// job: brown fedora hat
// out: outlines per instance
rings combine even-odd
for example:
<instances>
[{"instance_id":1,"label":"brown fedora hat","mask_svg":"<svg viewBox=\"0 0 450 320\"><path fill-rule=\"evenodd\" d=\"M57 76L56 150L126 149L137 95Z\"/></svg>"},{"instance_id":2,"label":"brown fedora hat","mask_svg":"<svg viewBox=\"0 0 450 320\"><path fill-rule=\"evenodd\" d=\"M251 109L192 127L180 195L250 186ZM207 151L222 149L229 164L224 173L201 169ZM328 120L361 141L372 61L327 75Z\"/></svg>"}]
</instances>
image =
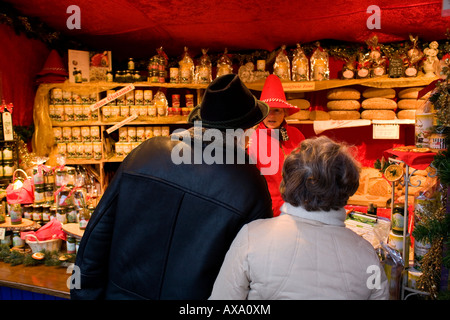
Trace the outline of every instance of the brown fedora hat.
<instances>
[{"instance_id":1,"label":"brown fedora hat","mask_svg":"<svg viewBox=\"0 0 450 320\"><path fill-rule=\"evenodd\" d=\"M269 106L255 97L236 74L228 74L216 78L207 88L204 94L202 102L192 110L188 118L188 123L194 123L194 121L202 121L202 126L207 128L228 129L236 129L240 128L245 129L250 128L261 122L268 114L269 110Z\"/></svg>"}]
</instances>

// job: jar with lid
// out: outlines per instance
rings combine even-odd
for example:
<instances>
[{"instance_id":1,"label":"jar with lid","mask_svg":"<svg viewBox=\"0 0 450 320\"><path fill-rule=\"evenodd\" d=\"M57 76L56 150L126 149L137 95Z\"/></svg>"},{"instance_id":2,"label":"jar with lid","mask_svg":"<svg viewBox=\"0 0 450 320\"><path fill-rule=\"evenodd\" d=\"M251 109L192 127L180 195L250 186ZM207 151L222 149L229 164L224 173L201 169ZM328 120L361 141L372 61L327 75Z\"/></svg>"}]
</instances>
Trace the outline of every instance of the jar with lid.
<instances>
[{"instance_id":1,"label":"jar with lid","mask_svg":"<svg viewBox=\"0 0 450 320\"><path fill-rule=\"evenodd\" d=\"M81 208L80 210L79 227L82 230L86 229L86 227L90 219L90 213L89 209L85 208Z\"/></svg>"},{"instance_id":2,"label":"jar with lid","mask_svg":"<svg viewBox=\"0 0 450 320\"><path fill-rule=\"evenodd\" d=\"M66 208L64 207L58 207L57 210L56 214L56 218L61 224L65 224L67 223L66 212Z\"/></svg>"},{"instance_id":3,"label":"jar with lid","mask_svg":"<svg viewBox=\"0 0 450 320\"><path fill-rule=\"evenodd\" d=\"M3 149L2 151L2 155L3 161L8 161L13 160L13 153L12 148L10 144L6 144Z\"/></svg>"},{"instance_id":4,"label":"jar with lid","mask_svg":"<svg viewBox=\"0 0 450 320\"><path fill-rule=\"evenodd\" d=\"M33 168L33 180L35 188L38 187L43 186L44 184L44 170L37 168Z\"/></svg>"},{"instance_id":5,"label":"jar with lid","mask_svg":"<svg viewBox=\"0 0 450 320\"><path fill-rule=\"evenodd\" d=\"M404 217L405 205L402 203L395 203L394 206L391 219L392 226L392 230L395 231L402 232L404 227Z\"/></svg>"},{"instance_id":6,"label":"jar with lid","mask_svg":"<svg viewBox=\"0 0 450 320\"><path fill-rule=\"evenodd\" d=\"M67 223L76 223L77 221L77 211L75 206L72 205L67 207L66 215Z\"/></svg>"},{"instance_id":7,"label":"jar with lid","mask_svg":"<svg viewBox=\"0 0 450 320\"><path fill-rule=\"evenodd\" d=\"M66 171L63 169L57 169L55 173L55 185L58 187L60 187L64 185L65 183L65 179Z\"/></svg>"},{"instance_id":8,"label":"jar with lid","mask_svg":"<svg viewBox=\"0 0 450 320\"><path fill-rule=\"evenodd\" d=\"M46 204L45 204L43 205L42 206L42 220L44 224L49 222L51 219L50 209L50 205Z\"/></svg>"},{"instance_id":9,"label":"jar with lid","mask_svg":"<svg viewBox=\"0 0 450 320\"><path fill-rule=\"evenodd\" d=\"M43 219L42 217L43 209L41 205L37 204L33 205L33 221L37 223L41 223Z\"/></svg>"},{"instance_id":10,"label":"jar with lid","mask_svg":"<svg viewBox=\"0 0 450 320\"><path fill-rule=\"evenodd\" d=\"M3 163L3 173L4 179L12 179L14 171L14 166L15 168L14 162L11 160L4 160Z\"/></svg>"},{"instance_id":11,"label":"jar with lid","mask_svg":"<svg viewBox=\"0 0 450 320\"><path fill-rule=\"evenodd\" d=\"M20 248L24 247L25 243L23 239L21 239L20 232L18 231L13 231L12 242L12 246L15 247Z\"/></svg>"},{"instance_id":12,"label":"jar with lid","mask_svg":"<svg viewBox=\"0 0 450 320\"><path fill-rule=\"evenodd\" d=\"M76 252L76 238L72 236L68 236L66 241L67 251L68 254L75 254Z\"/></svg>"},{"instance_id":13,"label":"jar with lid","mask_svg":"<svg viewBox=\"0 0 450 320\"><path fill-rule=\"evenodd\" d=\"M5 207L3 204L0 204L0 224L6 222L6 218Z\"/></svg>"},{"instance_id":14,"label":"jar with lid","mask_svg":"<svg viewBox=\"0 0 450 320\"><path fill-rule=\"evenodd\" d=\"M34 195L34 203L39 204L43 204L45 201L45 192L44 185L42 184L40 185L35 186Z\"/></svg>"},{"instance_id":15,"label":"jar with lid","mask_svg":"<svg viewBox=\"0 0 450 320\"><path fill-rule=\"evenodd\" d=\"M33 216L33 205L31 204L26 204L28 205L24 205L22 209L23 213L23 218L31 220L33 219L32 214Z\"/></svg>"},{"instance_id":16,"label":"jar with lid","mask_svg":"<svg viewBox=\"0 0 450 320\"><path fill-rule=\"evenodd\" d=\"M44 195L45 203L49 204L53 204L54 202L54 195L53 197L54 188L53 184L47 184L49 185L45 185L44 190Z\"/></svg>"},{"instance_id":17,"label":"jar with lid","mask_svg":"<svg viewBox=\"0 0 450 320\"><path fill-rule=\"evenodd\" d=\"M9 207L9 213L12 225L18 225L22 223L22 219L23 215L21 204L10 204Z\"/></svg>"},{"instance_id":18,"label":"jar with lid","mask_svg":"<svg viewBox=\"0 0 450 320\"><path fill-rule=\"evenodd\" d=\"M75 185L75 169L71 167L69 167L67 171L66 181L66 185L70 187Z\"/></svg>"},{"instance_id":19,"label":"jar with lid","mask_svg":"<svg viewBox=\"0 0 450 320\"><path fill-rule=\"evenodd\" d=\"M49 211L50 209L50 220L55 219L56 219L57 211L57 207L53 205L51 205Z\"/></svg>"}]
</instances>

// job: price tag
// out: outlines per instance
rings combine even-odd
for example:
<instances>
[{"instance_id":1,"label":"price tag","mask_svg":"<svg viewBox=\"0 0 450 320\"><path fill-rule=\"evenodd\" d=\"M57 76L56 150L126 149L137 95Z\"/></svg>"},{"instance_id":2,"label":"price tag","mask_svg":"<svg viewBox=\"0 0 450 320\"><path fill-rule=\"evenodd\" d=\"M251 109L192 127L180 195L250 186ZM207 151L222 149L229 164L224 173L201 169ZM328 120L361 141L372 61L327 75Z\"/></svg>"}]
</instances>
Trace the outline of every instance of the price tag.
<instances>
[{"instance_id":1,"label":"price tag","mask_svg":"<svg viewBox=\"0 0 450 320\"><path fill-rule=\"evenodd\" d=\"M5 235L6 229L4 228L0 228L0 240L4 240L5 239Z\"/></svg>"},{"instance_id":2,"label":"price tag","mask_svg":"<svg viewBox=\"0 0 450 320\"><path fill-rule=\"evenodd\" d=\"M123 88L112 94L90 106L91 111L94 111L112 101L113 101L123 95L135 89L134 85L131 84Z\"/></svg>"},{"instance_id":3,"label":"price tag","mask_svg":"<svg viewBox=\"0 0 450 320\"><path fill-rule=\"evenodd\" d=\"M398 124L373 124L373 139L399 139L399 128L400 128Z\"/></svg>"},{"instance_id":4,"label":"price tag","mask_svg":"<svg viewBox=\"0 0 450 320\"><path fill-rule=\"evenodd\" d=\"M106 130L107 133L110 134L114 131L128 123L136 119L139 116L136 114L134 114L120 122Z\"/></svg>"}]
</instances>

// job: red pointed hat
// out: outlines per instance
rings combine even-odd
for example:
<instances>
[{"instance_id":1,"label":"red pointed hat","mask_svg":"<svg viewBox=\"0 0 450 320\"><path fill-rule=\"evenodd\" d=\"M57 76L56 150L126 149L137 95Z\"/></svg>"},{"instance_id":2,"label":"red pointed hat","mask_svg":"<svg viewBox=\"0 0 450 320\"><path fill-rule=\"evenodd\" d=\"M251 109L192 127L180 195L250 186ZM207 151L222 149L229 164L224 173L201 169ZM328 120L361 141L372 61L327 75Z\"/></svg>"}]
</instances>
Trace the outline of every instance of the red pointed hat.
<instances>
[{"instance_id":1,"label":"red pointed hat","mask_svg":"<svg viewBox=\"0 0 450 320\"><path fill-rule=\"evenodd\" d=\"M274 75L275 74L271 74L266 78L261 95L260 100L268 104L270 108L279 108L288 109L289 116L301 110L299 108L287 102L283 87L281 81L278 76Z\"/></svg>"},{"instance_id":2,"label":"red pointed hat","mask_svg":"<svg viewBox=\"0 0 450 320\"><path fill-rule=\"evenodd\" d=\"M50 53L45 63L43 69L36 75L41 76L49 74L65 76L68 76L68 72L66 70L64 66L61 58L57 51L53 49Z\"/></svg>"}]
</instances>

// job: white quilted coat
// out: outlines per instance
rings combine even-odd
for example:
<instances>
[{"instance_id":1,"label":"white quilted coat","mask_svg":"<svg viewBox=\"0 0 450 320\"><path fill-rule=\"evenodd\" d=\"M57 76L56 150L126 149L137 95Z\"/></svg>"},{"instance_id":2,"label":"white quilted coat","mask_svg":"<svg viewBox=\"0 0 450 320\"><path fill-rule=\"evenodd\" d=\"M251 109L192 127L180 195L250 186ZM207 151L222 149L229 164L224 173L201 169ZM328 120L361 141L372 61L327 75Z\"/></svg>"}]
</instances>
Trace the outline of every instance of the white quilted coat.
<instances>
[{"instance_id":1,"label":"white quilted coat","mask_svg":"<svg viewBox=\"0 0 450 320\"><path fill-rule=\"evenodd\" d=\"M389 299L388 284L385 273L371 244L345 226L344 221L346 216L345 209L327 212L309 212L300 207L294 207L286 203L282 206L282 214L276 218L257 220L245 225L237 235L228 252L214 285L210 299L238 299L261 300L293 299L297 300L310 299L318 300L323 299Z\"/></svg>"}]
</instances>

